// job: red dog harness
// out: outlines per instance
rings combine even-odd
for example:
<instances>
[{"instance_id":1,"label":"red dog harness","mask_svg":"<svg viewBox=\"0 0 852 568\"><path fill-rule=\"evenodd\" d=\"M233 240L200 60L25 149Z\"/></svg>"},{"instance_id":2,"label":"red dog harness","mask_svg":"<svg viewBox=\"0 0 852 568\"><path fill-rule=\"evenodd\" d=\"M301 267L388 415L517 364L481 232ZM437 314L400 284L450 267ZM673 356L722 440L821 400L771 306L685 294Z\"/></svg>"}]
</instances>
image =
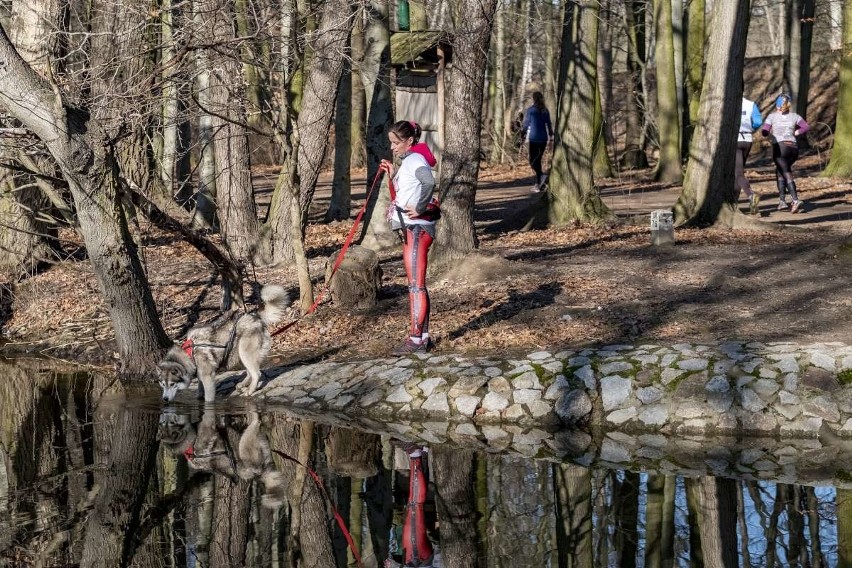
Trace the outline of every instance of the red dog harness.
<instances>
[{"instance_id":1,"label":"red dog harness","mask_svg":"<svg viewBox=\"0 0 852 568\"><path fill-rule=\"evenodd\" d=\"M193 359L193 343L192 339L186 339L181 345L181 349L185 352L190 359Z\"/></svg>"}]
</instances>

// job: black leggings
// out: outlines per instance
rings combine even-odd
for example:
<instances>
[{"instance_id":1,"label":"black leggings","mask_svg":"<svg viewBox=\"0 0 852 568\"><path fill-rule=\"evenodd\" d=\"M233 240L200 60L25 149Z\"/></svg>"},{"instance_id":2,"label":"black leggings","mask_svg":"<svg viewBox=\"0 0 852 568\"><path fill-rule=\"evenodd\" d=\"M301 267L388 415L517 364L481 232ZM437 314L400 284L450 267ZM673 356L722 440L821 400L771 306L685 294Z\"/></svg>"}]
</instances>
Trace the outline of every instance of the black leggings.
<instances>
[{"instance_id":1,"label":"black leggings","mask_svg":"<svg viewBox=\"0 0 852 568\"><path fill-rule=\"evenodd\" d=\"M779 194L780 201L785 201L785 193L789 192L794 202L798 200L797 190L795 182L793 178L792 167L799 155L798 148L795 143L789 143L782 142L773 144L773 160L776 166L776 178Z\"/></svg>"},{"instance_id":2,"label":"black leggings","mask_svg":"<svg viewBox=\"0 0 852 568\"><path fill-rule=\"evenodd\" d=\"M543 172L542 167L542 159L547 147L547 142L535 142L529 141L529 163L534 172L536 177L535 182L538 185L541 181Z\"/></svg>"},{"instance_id":3,"label":"black leggings","mask_svg":"<svg viewBox=\"0 0 852 568\"><path fill-rule=\"evenodd\" d=\"M773 160L776 166L776 177L779 179L784 179L788 181L792 181L792 167L797 159L799 154L797 145L783 142L773 144Z\"/></svg>"}]
</instances>

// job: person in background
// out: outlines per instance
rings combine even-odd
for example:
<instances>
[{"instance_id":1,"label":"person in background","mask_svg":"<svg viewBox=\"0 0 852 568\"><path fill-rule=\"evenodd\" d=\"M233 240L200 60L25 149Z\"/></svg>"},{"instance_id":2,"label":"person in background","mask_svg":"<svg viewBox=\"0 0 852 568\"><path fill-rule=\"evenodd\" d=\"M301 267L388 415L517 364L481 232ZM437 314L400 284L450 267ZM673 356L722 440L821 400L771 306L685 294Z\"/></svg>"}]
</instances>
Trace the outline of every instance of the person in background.
<instances>
[{"instance_id":1,"label":"person in background","mask_svg":"<svg viewBox=\"0 0 852 568\"><path fill-rule=\"evenodd\" d=\"M397 355L430 351L434 346L429 334L430 298L425 282L429 249L436 236L436 221L427 214L436 184L431 167L437 163L427 145L418 141L423 131L414 121L399 121L391 126L388 135L393 155L402 159L399 168L395 169L393 163L388 160L381 160L380 169L390 175L395 192L394 211L389 218L393 229L401 231L403 243L403 259L409 286L410 328L408 339L390 353Z\"/></svg>"},{"instance_id":2,"label":"person in background","mask_svg":"<svg viewBox=\"0 0 852 568\"><path fill-rule=\"evenodd\" d=\"M525 113L523 112L518 112L515 118L511 123L510 130L512 141L512 147L515 154L519 156L523 146L524 138L523 125Z\"/></svg>"},{"instance_id":3,"label":"person in background","mask_svg":"<svg viewBox=\"0 0 852 568\"><path fill-rule=\"evenodd\" d=\"M776 175L780 201L778 207L779 211L788 209L785 195L788 191L792 197L791 213L796 213L800 211L802 204L798 197L796 185L792 172L792 167L799 155L796 137L808 132L810 127L803 117L791 111L791 100L789 95L783 94L777 97L775 104L776 110L768 116L761 127L761 131L764 136L771 135L772 139L773 159L776 165Z\"/></svg>"},{"instance_id":4,"label":"person in background","mask_svg":"<svg viewBox=\"0 0 852 568\"><path fill-rule=\"evenodd\" d=\"M532 94L533 103L526 111L521 131L528 141L529 153L529 163L534 172L535 178L533 192L543 191L546 187L546 177L542 169L542 159L549 143L553 137L553 131L549 113L544 103L544 97L542 93L537 91Z\"/></svg>"},{"instance_id":5,"label":"person in background","mask_svg":"<svg viewBox=\"0 0 852 568\"><path fill-rule=\"evenodd\" d=\"M762 116L758 107L754 102L742 97L741 119L737 144L735 175L738 188L745 192L749 202L751 215L757 215L760 195L752 191L750 183L744 173L745 164L753 143L753 132L763 124Z\"/></svg>"}]
</instances>

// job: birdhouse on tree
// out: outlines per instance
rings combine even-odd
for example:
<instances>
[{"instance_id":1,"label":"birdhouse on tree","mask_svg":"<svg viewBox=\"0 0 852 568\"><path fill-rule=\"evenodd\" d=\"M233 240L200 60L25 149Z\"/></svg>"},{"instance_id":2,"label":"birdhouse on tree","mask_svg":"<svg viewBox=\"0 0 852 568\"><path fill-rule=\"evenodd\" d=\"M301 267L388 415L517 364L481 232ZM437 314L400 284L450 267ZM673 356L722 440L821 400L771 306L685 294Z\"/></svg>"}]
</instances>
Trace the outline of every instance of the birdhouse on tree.
<instances>
[{"instance_id":1,"label":"birdhouse on tree","mask_svg":"<svg viewBox=\"0 0 852 568\"><path fill-rule=\"evenodd\" d=\"M421 141L426 142L440 163L444 142L443 132L444 124L444 100L445 78L451 66L451 56L452 50L449 34L441 31L399 31L392 34L390 41L391 61L395 91L395 115L398 120L412 120L417 122L423 130Z\"/></svg>"}]
</instances>

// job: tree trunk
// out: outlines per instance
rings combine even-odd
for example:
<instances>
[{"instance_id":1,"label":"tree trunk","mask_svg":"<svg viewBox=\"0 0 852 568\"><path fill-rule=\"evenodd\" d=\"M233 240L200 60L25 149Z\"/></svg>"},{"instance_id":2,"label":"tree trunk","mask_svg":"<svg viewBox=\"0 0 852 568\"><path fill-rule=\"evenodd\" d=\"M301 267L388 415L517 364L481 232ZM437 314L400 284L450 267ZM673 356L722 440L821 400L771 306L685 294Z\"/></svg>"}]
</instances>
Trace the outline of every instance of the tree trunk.
<instances>
[{"instance_id":1,"label":"tree trunk","mask_svg":"<svg viewBox=\"0 0 852 568\"><path fill-rule=\"evenodd\" d=\"M702 79L704 75L704 60L706 33L705 23L706 19L705 14L706 9L705 0L691 0L688 7L685 26L687 37L685 64L685 92L683 139L683 155L688 157L688 151L697 121L701 96Z\"/></svg>"},{"instance_id":2,"label":"tree trunk","mask_svg":"<svg viewBox=\"0 0 852 568\"><path fill-rule=\"evenodd\" d=\"M329 206L325 214L325 221L344 220L349 219L351 204L351 179L350 175L352 143L351 133L352 127L352 84L353 80L350 63L345 60L336 102L334 125L335 139L332 190Z\"/></svg>"},{"instance_id":3,"label":"tree trunk","mask_svg":"<svg viewBox=\"0 0 852 568\"><path fill-rule=\"evenodd\" d=\"M507 139L506 126L507 119L505 77L505 61L506 57L505 44L505 11L498 7L494 17L495 32L494 57L492 62L493 70L493 93L492 97L493 109L492 149L490 161L494 163L504 163Z\"/></svg>"},{"instance_id":4,"label":"tree trunk","mask_svg":"<svg viewBox=\"0 0 852 568\"><path fill-rule=\"evenodd\" d=\"M127 371L142 371L169 341L162 327L118 197L116 176L117 166L108 137L96 120L83 110L64 106L58 88L37 75L20 57L12 46L4 29L0 28L0 102L19 120L45 143L69 183L87 250L112 320L119 351Z\"/></svg>"},{"instance_id":5,"label":"tree trunk","mask_svg":"<svg viewBox=\"0 0 852 568\"><path fill-rule=\"evenodd\" d=\"M624 5L624 15L627 40L627 70L630 89L628 93L625 108L626 119L625 150L621 160L621 167L627 169L641 169L649 166L644 149L645 144L643 111L645 107L644 96L643 77L645 70L645 4L639 0L627 0Z\"/></svg>"},{"instance_id":6,"label":"tree trunk","mask_svg":"<svg viewBox=\"0 0 852 568\"><path fill-rule=\"evenodd\" d=\"M700 493L701 489L697 478L685 478L684 483L686 496L687 514L687 520L689 527L689 542L690 560L691 566L702 567L704 566L701 544L701 497ZM774 564L768 562L767 566L773 566Z\"/></svg>"},{"instance_id":7,"label":"tree trunk","mask_svg":"<svg viewBox=\"0 0 852 568\"><path fill-rule=\"evenodd\" d=\"M438 228L435 257L438 264L447 264L464 258L478 246L473 221L473 212L479 167L481 124L484 78L491 33L491 28L497 0L461 0L454 8L453 66L445 92L445 124L453 126L444 130L444 148L438 183L442 196L442 218Z\"/></svg>"},{"instance_id":8,"label":"tree trunk","mask_svg":"<svg viewBox=\"0 0 852 568\"><path fill-rule=\"evenodd\" d=\"M433 448L431 465L435 488L441 547L445 565L449 568L475 568L477 563L476 504L473 484L474 474L474 452L463 450L447 450L438 446Z\"/></svg>"},{"instance_id":9,"label":"tree trunk","mask_svg":"<svg viewBox=\"0 0 852 568\"><path fill-rule=\"evenodd\" d=\"M48 183L27 175L16 175L11 169L0 166L0 252L0 278L10 281L35 273L41 264L52 261L57 233L56 225L48 220L51 216L50 198L39 189ZM9 21L11 40L25 61L43 75L52 75L54 70L50 64L58 59L56 51L58 40L55 30L59 28L61 13L59 0L44 0L25 4L19 2L13 3L11 17ZM5 140L0 153L0 163L12 165L19 160L24 167L34 167L37 159L27 155L26 151L16 149L14 142L8 145ZM49 191L55 194L53 188L48 187Z\"/></svg>"},{"instance_id":10,"label":"tree trunk","mask_svg":"<svg viewBox=\"0 0 852 568\"><path fill-rule=\"evenodd\" d=\"M607 157L606 165L607 169L606 175L612 175L612 164L609 159L610 151L615 152L615 140L612 127L613 91L613 35L614 7L611 0L605 0L601 4L600 24L597 55L597 73L601 120L602 143L598 153L603 152Z\"/></svg>"},{"instance_id":11,"label":"tree trunk","mask_svg":"<svg viewBox=\"0 0 852 568\"><path fill-rule=\"evenodd\" d=\"M785 62L785 69L788 79L795 112L803 117L807 117L810 80L811 51L815 10L815 0L790 0L788 15L789 30L787 36L788 45ZM806 141L802 139L801 144Z\"/></svg>"},{"instance_id":12,"label":"tree trunk","mask_svg":"<svg viewBox=\"0 0 852 568\"><path fill-rule=\"evenodd\" d=\"M843 7L842 47L840 51L840 63L839 92L837 104L837 118L831 157L823 174L824 176L852 177L852 2L844 2Z\"/></svg>"},{"instance_id":13,"label":"tree trunk","mask_svg":"<svg viewBox=\"0 0 852 568\"><path fill-rule=\"evenodd\" d=\"M677 109L677 114L679 122L679 151L681 155L681 164L688 159L687 150L683 141L684 137L682 119L685 111L684 96L684 87L685 83L684 76L685 45L687 41L685 29L684 0L671 0L674 74Z\"/></svg>"},{"instance_id":14,"label":"tree trunk","mask_svg":"<svg viewBox=\"0 0 852 568\"><path fill-rule=\"evenodd\" d=\"M303 568L327 568L335 565L330 529L326 515L325 503L319 490L304 468L275 454L274 459L284 478L284 486L290 488L289 506L290 510L290 522L289 533L282 536L288 540L289 566L299 566ZM310 464L313 445L314 424L307 421L295 421L278 416L273 418L273 424L269 436L271 448L282 452L297 459L303 464Z\"/></svg>"},{"instance_id":15,"label":"tree trunk","mask_svg":"<svg viewBox=\"0 0 852 568\"><path fill-rule=\"evenodd\" d=\"M674 58L674 42L672 8L671 0L654 0L654 14L656 43L655 48L657 107L657 123L659 139L659 160L655 174L657 180L667 183L680 183L683 179L680 149L680 119L677 102L677 85Z\"/></svg>"},{"instance_id":16,"label":"tree trunk","mask_svg":"<svg viewBox=\"0 0 852 568\"><path fill-rule=\"evenodd\" d=\"M24 276L36 273L40 265L54 260L54 248L57 231L54 224L46 220L50 210L50 203L35 183L25 183L16 187L16 178L9 169L0 167L0 251L4 251L0 258L0 281L13 282ZM8 163L13 161L12 154L4 149L0 151L0 162Z\"/></svg>"},{"instance_id":17,"label":"tree trunk","mask_svg":"<svg viewBox=\"0 0 852 568\"><path fill-rule=\"evenodd\" d=\"M330 470L342 477L367 478L377 474L377 466L381 441L378 435L370 434L337 427L332 427L326 441L326 453Z\"/></svg>"},{"instance_id":18,"label":"tree trunk","mask_svg":"<svg viewBox=\"0 0 852 568\"><path fill-rule=\"evenodd\" d=\"M740 546L739 553L742 560L742 568L752 568L750 552L750 539L747 518L747 514L744 497L746 488L746 483L741 480L737 482L737 494L736 498L737 516Z\"/></svg>"},{"instance_id":19,"label":"tree trunk","mask_svg":"<svg viewBox=\"0 0 852 568\"><path fill-rule=\"evenodd\" d=\"M234 479L220 473L214 476L213 518L212 523L213 530L209 548L210 568L228 568L246 565L249 530L250 496L251 482L243 479ZM229 439L231 449L238 448L238 438L230 427L225 434Z\"/></svg>"},{"instance_id":20,"label":"tree trunk","mask_svg":"<svg viewBox=\"0 0 852 568\"><path fill-rule=\"evenodd\" d=\"M836 493L837 526L838 566L847 567L852 566L852 490L837 488Z\"/></svg>"},{"instance_id":21,"label":"tree trunk","mask_svg":"<svg viewBox=\"0 0 852 568\"><path fill-rule=\"evenodd\" d=\"M614 485L612 501L614 505L613 517L617 523L614 538L614 547L618 560L617 565L621 568L635 568L638 542L639 487L640 483L639 474L632 472L625 472L623 481Z\"/></svg>"},{"instance_id":22,"label":"tree trunk","mask_svg":"<svg viewBox=\"0 0 852 568\"><path fill-rule=\"evenodd\" d=\"M391 156L388 134L389 129L393 122L392 94L390 87L390 58L388 0L371 0L365 5L366 17L364 61L361 74L364 87L367 109L366 141L367 157L367 176L368 190L377 174L380 161ZM385 212L390 202L389 193L378 187L369 202L365 215L365 225L362 231L362 245L377 251L398 245L398 240L385 219Z\"/></svg>"},{"instance_id":23,"label":"tree trunk","mask_svg":"<svg viewBox=\"0 0 852 568\"><path fill-rule=\"evenodd\" d=\"M344 71L344 60L349 57L350 34L353 23L353 8L351 3L344 0L331 0L322 4L323 12L321 21L311 46L312 54L310 69L306 76L297 126L300 142L298 151L300 184L300 197L303 214L303 229L307 221L308 210L316 188L316 184L328 144L329 127L334 113L334 107L341 77Z\"/></svg>"},{"instance_id":24,"label":"tree trunk","mask_svg":"<svg viewBox=\"0 0 852 568\"><path fill-rule=\"evenodd\" d=\"M233 256L241 260L264 259L264 255L256 249L259 245L259 225L251 177L248 135L246 128L245 85L239 60L239 49L230 48L235 43L234 15L228 5L223 5L220 0L201 0L201 10L209 20L203 22L197 42L212 41L216 47L208 50L208 58L211 68L209 91L210 112L212 116L213 144L216 167L217 210L223 241Z\"/></svg>"},{"instance_id":25,"label":"tree trunk","mask_svg":"<svg viewBox=\"0 0 852 568\"><path fill-rule=\"evenodd\" d=\"M378 474L365 480L363 496L367 510L366 516L370 531L372 547L378 560L389 558L389 536L393 515L392 482L393 472L383 466L379 469ZM385 441L382 447L390 448L389 442Z\"/></svg>"},{"instance_id":26,"label":"tree trunk","mask_svg":"<svg viewBox=\"0 0 852 568\"><path fill-rule=\"evenodd\" d=\"M311 62L306 68L300 109L297 118L295 135L299 142L289 150L296 152L298 163L298 176L301 217L299 228L303 236L306 227L309 210L326 151L338 88L348 50L351 27L353 23L351 3L340 0L333 0L322 4L323 14L318 30L310 36L315 40L309 43ZM291 261L294 253L288 227L296 222L288 207L276 205L273 201L269 219L269 239L276 246L272 257L273 262ZM283 198L273 194L273 200Z\"/></svg>"},{"instance_id":27,"label":"tree trunk","mask_svg":"<svg viewBox=\"0 0 852 568\"><path fill-rule=\"evenodd\" d=\"M718 222L731 227L738 212L736 206L738 190L734 182L734 164L743 85L742 80L746 36L748 28L749 0L732 0L728 2L719 2L714 5L712 43L716 47L709 52L701 99L699 114L690 154L699 158L689 161L681 194L674 208L676 222L704 225Z\"/></svg>"},{"instance_id":28,"label":"tree trunk","mask_svg":"<svg viewBox=\"0 0 852 568\"><path fill-rule=\"evenodd\" d=\"M736 482L730 479L716 478L704 476L699 481L701 496L700 504L701 510L701 547L704 564L707 568L736 568L738 564L736 525ZM775 540L767 542L774 544Z\"/></svg>"},{"instance_id":29,"label":"tree trunk","mask_svg":"<svg viewBox=\"0 0 852 568\"><path fill-rule=\"evenodd\" d=\"M533 23L533 0L519 0L517 13L521 16L518 23L522 30L523 49L519 53L519 59L520 65L516 67L514 94L514 98L512 108L519 110L525 107L525 100L530 93L527 92L527 88L530 82L532 74L532 67L533 57L531 36Z\"/></svg>"},{"instance_id":30,"label":"tree trunk","mask_svg":"<svg viewBox=\"0 0 852 568\"><path fill-rule=\"evenodd\" d=\"M592 510L591 506L592 496L591 469L566 463L555 466L554 482L558 502L557 513L557 539L559 554L559 568L579 568L592 565L593 557L593 539Z\"/></svg>"},{"instance_id":31,"label":"tree trunk","mask_svg":"<svg viewBox=\"0 0 852 568\"><path fill-rule=\"evenodd\" d=\"M557 97L558 87L557 82L559 69L558 62L562 36L562 29L559 24L563 19L564 2L545 2L540 5L545 38L544 55L544 66L543 93L545 97L545 104L547 109L555 109L557 105Z\"/></svg>"},{"instance_id":32,"label":"tree trunk","mask_svg":"<svg viewBox=\"0 0 852 568\"><path fill-rule=\"evenodd\" d=\"M549 193L550 201L547 213L549 221L552 225L563 226L576 220L595 223L611 217L611 213L601 199L594 182L593 171L595 152L600 139L595 130L596 96L597 90L597 57L598 1L573 2L566 6L560 65L560 82L559 105L557 109L553 160L549 182Z\"/></svg>"},{"instance_id":33,"label":"tree trunk","mask_svg":"<svg viewBox=\"0 0 852 568\"><path fill-rule=\"evenodd\" d=\"M646 546L645 550L646 560L645 565L649 568L671 568L674 564L674 518L675 506L674 499L675 477L663 475L649 475L647 486L646 525Z\"/></svg>"},{"instance_id":34,"label":"tree trunk","mask_svg":"<svg viewBox=\"0 0 852 568\"><path fill-rule=\"evenodd\" d=\"M96 501L88 520L80 566L84 568L128 566L133 560L141 513L156 462L158 418L157 414L132 412L127 408L105 404L98 407L95 423L96 453L97 463L106 464L95 473L95 483L98 488ZM105 390L107 378L102 384L95 386Z\"/></svg>"},{"instance_id":35,"label":"tree trunk","mask_svg":"<svg viewBox=\"0 0 852 568\"><path fill-rule=\"evenodd\" d=\"M557 507L557 491L563 480L553 478L557 473L554 467L539 461L518 460L507 456L481 454L483 458L477 459L475 492L478 498L479 521L477 528L479 536L487 539L484 549L488 560L478 565L499 568L507 568L517 564L518 559L524 559L524 564L530 566L548 566L555 548L553 540L554 531L558 531L558 518L551 514L530 514L531 510L552 511Z\"/></svg>"},{"instance_id":36,"label":"tree trunk","mask_svg":"<svg viewBox=\"0 0 852 568\"><path fill-rule=\"evenodd\" d=\"M595 101L593 127L593 131L595 138L595 152L593 160L593 177L612 177L612 168L607 150L607 139L605 131L604 119L602 105L601 86L598 81L595 91Z\"/></svg>"},{"instance_id":37,"label":"tree trunk","mask_svg":"<svg viewBox=\"0 0 852 568\"><path fill-rule=\"evenodd\" d=\"M209 110L212 106L210 84L211 68L207 50L199 49L194 52L195 76L195 88L197 103L200 109L197 119L199 156L198 157L198 183L193 221L194 226L218 230L219 226L216 205L217 196L216 185L216 165L213 141L214 134L213 125L213 118ZM199 30L203 24L203 15L202 6L198 3L193 3L193 25Z\"/></svg>"},{"instance_id":38,"label":"tree trunk","mask_svg":"<svg viewBox=\"0 0 852 568\"><path fill-rule=\"evenodd\" d=\"M171 195L175 188L175 175L180 131L178 121L178 114L180 103L178 96L178 83L180 75L175 58L176 47L173 30L175 23L176 10L172 7L172 0L163 0L161 11L161 38L162 82L162 123L161 148L158 154L160 167L160 179L166 190Z\"/></svg>"},{"instance_id":39,"label":"tree trunk","mask_svg":"<svg viewBox=\"0 0 852 568\"><path fill-rule=\"evenodd\" d=\"M825 564L825 559L822 553L821 522L820 507L819 500L816 495L814 487L810 486L805 486L801 488L805 493L804 497L805 501L803 504L807 512L808 522L808 543L812 559L810 564L814 568L822 568Z\"/></svg>"},{"instance_id":40,"label":"tree trunk","mask_svg":"<svg viewBox=\"0 0 852 568\"><path fill-rule=\"evenodd\" d=\"M352 168L360 169L366 167L366 150L365 137L366 105L365 92L361 70L364 61L365 49L364 8L358 7L356 13L351 38L351 79L352 91L351 114L352 119L350 136L351 142L351 153L350 162Z\"/></svg>"}]
</instances>

